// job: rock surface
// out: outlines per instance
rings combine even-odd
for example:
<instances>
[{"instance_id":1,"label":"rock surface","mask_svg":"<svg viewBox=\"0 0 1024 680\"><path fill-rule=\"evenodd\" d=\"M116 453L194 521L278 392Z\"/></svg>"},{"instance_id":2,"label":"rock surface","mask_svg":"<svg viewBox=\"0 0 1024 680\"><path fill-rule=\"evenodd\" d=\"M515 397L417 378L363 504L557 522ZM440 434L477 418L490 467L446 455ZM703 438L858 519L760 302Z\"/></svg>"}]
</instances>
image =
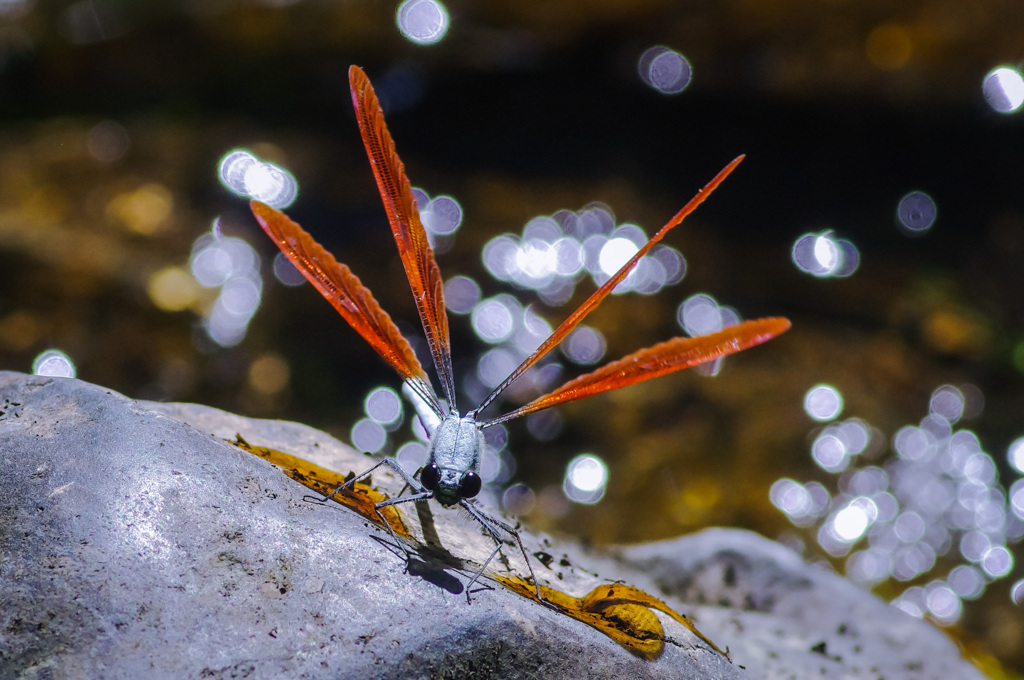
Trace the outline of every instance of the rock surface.
<instances>
[{"instance_id":1,"label":"rock surface","mask_svg":"<svg viewBox=\"0 0 1024 680\"><path fill-rule=\"evenodd\" d=\"M433 505L434 519L425 521L445 550L426 551L420 568L403 571L405 560L384 531L350 510L307 502L309 491L272 465L223 441L239 433L252 444L278 449L343 472L364 470L370 461L321 432L294 423L252 420L197 405L140 403L82 381L0 372L0 677L351 678L622 678L981 678L943 634L763 538L743 531L712 530L680 539L592 554L522 534L528 550L555 553L562 578L535 560L537 576L574 596L617 578L648 591L691 619L719 647L731 649L732 664L675 621L660 615L668 642L658 660L641 659L593 628L514 593L489 579L468 604L463 587L489 547L476 524ZM503 550L513 573L526 573L514 549ZM393 495L401 485L377 473L373 482Z\"/></svg>"}]
</instances>

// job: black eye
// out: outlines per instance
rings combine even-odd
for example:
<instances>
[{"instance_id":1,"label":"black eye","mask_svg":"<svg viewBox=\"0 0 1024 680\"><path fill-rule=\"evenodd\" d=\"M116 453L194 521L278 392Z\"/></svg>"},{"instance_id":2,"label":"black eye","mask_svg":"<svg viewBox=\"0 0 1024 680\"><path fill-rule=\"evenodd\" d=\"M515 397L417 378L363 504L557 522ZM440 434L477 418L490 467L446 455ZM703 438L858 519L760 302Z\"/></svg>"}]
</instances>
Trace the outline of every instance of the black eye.
<instances>
[{"instance_id":1,"label":"black eye","mask_svg":"<svg viewBox=\"0 0 1024 680\"><path fill-rule=\"evenodd\" d=\"M480 477L476 474L472 472L468 472L464 475L460 485L460 495L464 498L470 498L474 497L480 492L482 484Z\"/></svg>"},{"instance_id":2,"label":"black eye","mask_svg":"<svg viewBox=\"0 0 1024 680\"><path fill-rule=\"evenodd\" d=\"M430 491L436 491L438 487L439 477L439 469L436 464L431 464L430 466L423 468L420 474L420 481L425 488Z\"/></svg>"}]
</instances>

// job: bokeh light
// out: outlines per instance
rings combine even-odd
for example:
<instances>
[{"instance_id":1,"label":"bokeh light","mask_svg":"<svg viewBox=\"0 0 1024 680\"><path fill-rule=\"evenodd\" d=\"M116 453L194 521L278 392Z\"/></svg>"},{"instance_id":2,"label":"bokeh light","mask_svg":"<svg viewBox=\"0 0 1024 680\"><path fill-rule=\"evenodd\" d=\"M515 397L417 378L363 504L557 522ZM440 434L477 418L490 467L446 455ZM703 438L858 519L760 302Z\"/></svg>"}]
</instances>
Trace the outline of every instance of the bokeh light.
<instances>
[{"instance_id":1,"label":"bokeh light","mask_svg":"<svg viewBox=\"0 0 1024 680\"><path fill-rule=\"evenodd\" d=\"M983 570L989 577L996 578L1000 578L1009 574L1012 570L1014 565L1014 561L1012 553L1003 545L993 545L985 552L980 561L980 564Z\"/></svg>"},{"instance_id":2,"label":"bokeh light","mask_svg":"<svg viewBox=\"0 0 1024 680\"><path fill-rule=\"evenodd\" d=\"M851 242L837 237L831 229L820 232L804 234L794 242L791 254L793 262L801 271L820 278L835 277L846 277L852 275L859 266L859 251Z\"/></svg>"},{"instance_id":3,"label":"bokeh light","mask_svg":"<svg viewBox=\"0 0 1024 680\"><path fill-rule=\"evenodd\" d=\"M517 461L507 447L509 440L508 430L501 424L490 427L484 431L485 447L481 473L484 482L499 485L507 484L515 474L517 469ZM485 466L494 466L493 472L489 473L485 470Z\"/></svg>"},{"instance_id":4,"label":"bokeh light","mask_svg":"<svg viewBox=\"0 0 1024 680\"><path fill-rule=\"evenodd\" d=\"M35 357L32 364L32 374L37 375L55 377L72 378L76 377L76 368L74 363L68 355L61 351L56 349L48 349Z\"/></svg>"},{"instance_id":5,"label":"bokeh light","mask_svg":"<svg viewBox=\"0 0 1024 680\"><path fill-rule=\"evenodd\" d=\"M616 273L629 259L639 251L639 247L629 239L618 237L606 240L599 251L598 260L601 272L609 277ZM625 280L619 285L625 284ZM625 290L630 289L626 285Z\"/></svg>"},{"instance_id":6,"label":"bokeh light","mask_svg":"<svg viewBox=\"0 0 1024 680\"><path fill-rule=\"evenodd\" d=\"M910 544L915 543L923 538L925 531L925 526L924 521L918 513L912 510L907 510L900 514L893 523L893 528L897 537L904 543Z\"/></svg>"},{"instance_id":7,"label":"bokeh light","mask_svg":"<svg viewBox=\"0 0 1024 680\"><path fill-rule=\"evenodd\" d=\"M456 233L462 223L463 213L461 205L452 196L442 195L432 198L427 192L420 188L413 188L412 191L421 220L428 237L428 241L436 254L441 254L446 252L454 246Z\"/></svg>"},{"instance_id":8,"label":"bokeh light","mask_svg":"<svg viewBox=\"0 0 1024 680\"><path fill-rule=\"evenodd\" d=\"M805 394L804 403L804 411L813 419L820 422L825 422L833 420L843 411L843 399L841 394L835 387L825 384L820 384L813 387Z\"/></svg>"},{"instance_id":9,"label":"bokeh light","mask_svg":"<svg viewBox=\"0 0 1024 680\"><path fill-rule=\"evenodd\" d=\"M892 576L899 581L911 581L926 573L935 566L936 554L934 548L926 543L920 542L899 547L893 554L894 559Z\"/></svg>"},{"instance_id":10,"label":"bokeh light","mask_svg":"<svg viewBox=\"0 0 1024 680\"><path fill-rule=\"evenodd\" d=\"M121 160L127 153L131 145L130 137L126 129L116 121L106 120L97 124L89 131L86 143L87 148L91 156L100 162L109 164Z\"/></svg>"},{"instance_id":11,"label":"bokeh light","mask_svg":"<svg viewBox=\"0 0 1024 680\"><path fill-rule=\"evenodd\" d=\"M298 188L297 182L291 173L271 163L263 162L245 149L236 149L226 154L220 161L218 176L222 184L236 194L260 201L274 208L284 208L292 204L297 196Z\"/></svg>"},{"instance_id":12,"label":"bokeh light","mask_svg":"<svg viewBox=\"0 0 1024 680\"><path fill-rule=\"evenodd\" d=\"M849 453L843 441L834 430L825 429L813 441L811 449L813 460L823 469L830 472L838 472L844 470L849 463Z\"/></svg>"},{"instance_id":13,"label":"bokeh light","mask_svg":"<svg viewBox=\"0 0 1024 680\"><path fill-rule=\"evenodd\" d=\"M930 614L941 623L952 623L958 620L962 612L962 602L957 593L946 583L942 581L934 581L925 587L925 604Z\"/></svg>"},{"instance_id":14,"label":"bokeh light","mask_svg":"<svg viewBox=\"0 0 1024 680\"><path fill-rule=\"evenodd\" d=\"M1013 441L1008 448L1007 453L1007 460L1014 470L1019 473L1024 474L1024 436Z\"/></svg>"},{"instance_id":15,"label":"bokeh light","mask_svg":"<svg viewBox=\"0 0 1024 680\"><path fill-rule=\"evenodd\" d=\"M387 432L381 424L370 418L364 418L359 420L353 425L350 435L352 446L358 450L371 453L377 453L384 449L387 442Z\"/></svg>"},{"instance_id":16,"label":"bokeh light","mask_svg":"<svg viewBox=\"0 0 1024 680\"><path fill-rule=\"evenodd\" d=\"M811 493L817 481L805 484L787 477L774 482L769 493L771 503L785 514L794 527L809 528L817 525L816 538L821 549L836 558L846 555L846 576L869 587L889 579L910 584L928 575L941 563L950 569L947 579L908 587L892 603L913 616L929 616L943 624L955 623L963 613L963 601L979 598L990 582L1011 575L1016 561L1008 544L1024 538L1024 479L1017 479L1006 492L999 484L997 466L971 430L954 428L967 411L971 386L942 385L933 390L928 399L928 414L918 424L901 426L892 437L892 455L869 465L867 459L879 456L871 425L856 417L833 423L814 432L810 457L822 470L837 475L838 492L831 495L824 489ZM828 385L816 387L805 395L805 411L832 414L835 400ZM809 397L823 386L822 405L817 407ZM866 538L867 546L851 551Z\"/></svg>"},{"instance_id":17,"label":"bokeh light","mask_svg":"<svg viewBox=\"0 0 1024 680\"><path fill-rule=\"evenodd\" d=\"M501 295L486 299L475 305L471 314L471 323L478 337L491 344L501 343L509 338L515 329L515 324L517 317L521 317L522 311L517 300L508 295Z\"/></svg>"},{"instance_id":18,"label":"bokeh light","mask_svg":"<svg viewBox=\"0 0 1024 680\"><path fill-rule=\"evenodd\" d=\"M987 74L983 80L982 89L985 100L994 111L1005 114L1016 113L1024 103L1024 78L1018 69L1006 65L995 69Z\"/></svg>"},{"instance_id":19,"label":"bokeh light","mask_svg":"<svg viewBox=\"0 0 1024 680\"><path fill-rule=\"evenodd\" d=\"M959 565L951 570L947 578L947 582L956 594L963 599L971 600L977 598L984 592L987 582L985 578L979 570L972 566L964 565Z\"/></svg>"},{"instance_id":20,"label":"bokeh light","mask_svg":"<svg viewBox=\"0 0 1024 680\"><path fill-rule=\"evenodd\" d=\"M445 303L447 308L451 313L463 315L471 313L481 298L482 293L479 284L470 277L462 276L455 276L445 282L444 289Z\"/></svg>"},{"instance_id":21,"label":"bokeh light","mask_svg":"<svg viewBox=\"0 0 1024 680\"><path fill-rule=\"evenodd\" d=\"M201 288L195 278L186 270L177 266L169 266L155 272L150 276L147 286L147 293L151 301L162 310L170 312L182 311L191 307L198 301Z\"/></svg>"},{"instance_id":22,"label":"bokeh light","mask_svg":"<svg viewBox=\"0 0 1024 680\"><path fill-rule=\"evenodd\" d=\"M696 294L687 298L677 309L677 320L686 333L693 337L710 334L722 330L724 325L722 311L715 299L709 295L703 294Z\"/></svg>"},{"instance_id":23,"label":"bokeh light","mask_svg":"<svg viewBox=\"0 0 1024 680\"><path fill-rule=\"evenodd\" d=\"M1012 602L1018 605L1024 605L1024 578L1015 582L1010 589L1010 598Z\"/></svg>"},{"instance_id":24,"label":"bokeh light","mask_svg":"<svg viewBox=\"0 0 1024 680\"><path fill-rule=\"evenodd\" d=\"M503 456L495 447L488 442L488 445L484 447L481 458L480 471L480 476L483 482L487 485L496 483L500 484L508 481L508 479L514 471L514 467L510 468L505 464L507 456Z\"/></svg>"},{"instance_id":25,"label":"bokeh light","mask_svg":"<svg viewBox=\"0 0 1024 680\"><path fill-rule=\"evenodd\" d=\"M441 235L449 235L454 233L462 224L462 207L453 197L443 195L434 198L427 204L426 208L420 210L422 220L425 228L430 232Z\"/></svg>"},{"instance_id":26,"label":"bokeh light","mask_svg":"<svg viewBox=\"0 0 1024 680\"><path fill-rule=\"evenodd\" d=\"M950 424L956 423L963 416L965 409L965 398L960 389L951 385L945 385L933 391L929 405L929 410L931 414L939 416Z\"/></svg>"},{"instance_id":27,"label":"bokeh light","mask_svg":"<svg viewBox=\"0 0 1024 680\"><path fill-rule=\"evenodd\" d=\"M411 441L403 444L395 453L395 458L402 468L411 474L415 473L418 470L426 463L428 456L428 451L427 446L418 441Z\"/></svg>"},{"instance_id":28,"label":"bokeh light","mask_svg":"<svg viewBox=\"0 0 1024 680\"><path fill-rule=\"evenodd\" d=\"M445 36L449 27L449 16L445 7L435 0L404 0L399 6L396 12L396 22L400 32L403 36L412 42L423 45L431 45L440 42Z\"/></svg>"},{"instance_id":29,"label":"bokeh light","mask_svg":"<svg viewBox=\"0 0 1024 680\"><path fill-rule=\"evenodd\" d=\"M704 294L694 294L683 301L677 309L677 321L686 334L695 337L717 332L728 326L738 324L740 319L735 310L727 307L721 307L712 296ZM706 377L714 376L718 374L725 361L725 357L720 357L691 369L697 373Z\"/></svg>"},{"instance_id":30,"label":"bokeh light","mask_svg":"<svg viewBox=\"0 0 1024 680\"><path fill-rule=\"evenodd\" d=\"M771 487L769 496L772 504L787 515L794 525L804 527L809 526L826 512L830 505L831 497L827 489L818 482L810 482L805 485L788 478L784 478L776 481Z\"/></svg>"},{"instance_id":31,"label":"bokeh light","mask_svg":"<svg viewBox=\"0 0 1024 680\"><path fill-rule=\"evenodd\" d=\"M572 298L576 284L588 275L600 286L647 242L647 236L637 224L625 223L617 225L611 211L601 204L591 204L576 212L564 210L530 219L519 234L502 234L487 241L481 254L484 266L494 278L534 291L546 306L560 306ZM445 283L446 303L453 312L471 314L471 326L479 339L496 346L477 357L476 371L465 378L466 391L480 398L503 381L553 330L546 319L532 307L524 307L518 297L504 294L482 299L480 285L467 277L456 277ZM614 288L617 295L626 292L649 294L683 279L687 265L681 253L670 247L658 245L637 262L631 273ZM573 363L588 366L602 361L607 347L602 333L584 325L575 329L560 345L561 354ZM530 399L552 388L564 370L552 355L510 386L503 397L515 400ZM550 437L560 428L560 416L549 413L527 419L527 430L539 441ZM723 324L734 323L739 319L732 310L715 306ZM720 361L697 368L703 372L714 368Z\"/></svg>"},{"instance_id":32,"label":"bokeh light","mask_svg":"<svg viewBox=\"0 0 1024 680\"><path fill-rule=\"evenodd\" d=\"M605 338L601 332L589 326L580 325L570 333L560 346L563 353L574 363L581 365L592 365L598 363L604 356L606 348Z\"/></svg>"},{"instance_id":33,"label":"bokeh light","mask_svg":"<svg viewBox=\"0 0 1024 680\"><path fill-rule=\"evenodd\" d=\"M557 438L560 433L562 428L563 418L557 410L547 410L529 415L526 420L527 431L531 434L534 439L538 441L551 441Z\"/></svg>"},{"instance_id":34,"label":"bokeh light","mask_svg":"<svg viewBox=\"0 0 1024 680\"><path fill-rule=\"evenodd\" d=\"M677 94L683 91L689 84L691 80L691 67L686 58L672 49L662 46L656 46L648 49L641 56L638 62L638 70L641 80L655 90L663 94Z\"/></svg>"},{"instance_id":35,"label":"bokeh light","mask_svg":"<svg viewBox=\"0 0 1024 680\"><path fill-rule=\"evenodd\" d=\"M364 411L368 417L390 430L395 428L401 421L403 415L402 402L397 392L390 387L382 386L370 391L364 400Z\"/></svg>"},{"instance_id":36,"label":"bokeh light","mask_svg":"<svg viewBox=\"0 0 1024 680\"><path fill-rule=\"evenodd\" d=\"M891 576L893 565L890 552L874 547L869 548L851 553L845 563L846 574L854 581L861 584L872 584L880 582Z\"/></svg>"},{"instance_id":37,"label":"bokeh light","mask_svg":"<svg viewBox=\"0 0 1024 680\"><path fill-rule=\"evenodd\" d=\"M586 504L593 504L599 502L604 495L608 479L608 472L606 464L599 458L591 454L581 454L572 459L567 466L563 487L566 497L577 503Z\"/></svg>"},{"instance_id":38,"label":"bokeh light","mask_svg":"<svg viewBox=\"0 0 1024 680\"><path fill-rule=\"evenodd\" d=\"M538 239L531 239L523 244L517 251L515 255L515 265L526 277L540 284L545 283L551 279L557 271L557 252L554 245Z\"/></svg>"},{"instance_id":39,"label":"bokeh light","mask_svg":"<svg viewBox=\"0 0 1024 680\"><path fill-rule=\"evenodd\" d=\"M236 346L245 336L249 323L260 305L262 294L262 280L259 270L259 257L253 248L242 239L222 236L216 221L212 230L201 236L194 242L190 259L190 272L201 287L221 289L212 306L204 313L203 326L209 337L222 347Z\"/></svg>"},{"instance_id":40,"label":"bokeh light","mask_svg":"<svg viewBox=\"0 0 1024 680\"><path fill-rule=\"evenodd\" d=\"M583 272L589 273L595 285L603 285L648 239L640 226L628 223L616 226L614 216L604 205L592 204L577 212L560 211L550 216L539 216L529 221L520 236L505 234L492 238L483 249L484 267L496 278L536 292L545 304L557 307L570 299ZM673 248L659 244L637 263L632 272L613 289L615 294L634 292L652 294L683 279L686 266L683 256Z\"/></svg>"},{"instance_id":41,"label":"bokeh light","mask_svg":"<svg viewBox=\"0 0 1024 680\"><path fill-rule=\"evenodd\" d=\"M525 484L513 484L506 489L502 495L502 505L505 510L511 514L519 516L526 515L532 512L537 503L537 497L533 490Z\"/></svg>"},{"instance_id":42,"label":"bokeh light","mask_svg":"<svg viewBox=\"0 0 1024 680\"><path fill-rule=\"evenodd\" d=\"M508 349L501 347L497 347L486 352L480 356L477 362L477 376L481 383L489 390L496 387L515 369L519 362L515 355Z\"/></svg>"},{"instance_id":43,"label":"bokeh light","mask_svg":"<svg viewBox=\"0 0 1024 680\"><path fill-rule=\"evenodd\" d=\"M105 206L105 214L118 221L131 231L148 236L154 236L169 228L173 207L173 198L170 191L162 184L155 182L150 182L133 189L119 192Z\"/></svg>"},{"instance_id":44,"label":"bokeh light","mask_svg":"<svg viewBox=\"0 0 1024 680\"><path fill-rule=\"evenodd\" d=\"M835 534L840 540L851 543L860 539L877 516L877 509L872 500L868 498L858 497L845 507L837 512L833 520Z\"/></svg>"},{"instance_id":45,"label":"bokeh light","mask_svg":"<svg viewBox=\"0 0 1024 680\"><path fill-rule=\"evenodd\" d=\"M901 198L898 204L896 213L897 223L908 235L920 235L930 230L936 220L937 210L934 200L926 193L919 191L915 191L907 194Z\"/></svg>"},{"instance_id":46,"label":"bokeh light","mask_svg":"<svg viewBox=\"0 0 1024 680\"><path fill-rule=\"evenodd\" d=\"M910 461L925 460L930 460L935 450L933 438L927 430L913 426L905 426L898 431L893 439L893 447L899 457Z\"/></svg>"},{"instance_id":47,"label":"bokeh light","mask_svg":"<svg viewBox=\"0 0 1024 680\"><path fill-rule=\"evenodd\" d=\"M900 596L893 600L891 604L905 613L916 618L922 618L927 611L923 589L918 587L909 587Z\"/></svg>"},{"instance_id":48,"label":"bokeh light","mask_svg":"<svg viewBox=\"0 0 1024 680\"><path fill-rule=\"evenodd\" d=\"M291 262L283 252L277 252L273 258L272 269L275 277L281 284L292 287L301 285L307 281L304 276Z\"/></svg>"},{"instance_id":49,"label":"bokeh light","mask_svg":"<svg viewBox=\"0 0 1024 680\"><path fill-rule=\"evenodd\" d=\"M286 359L275 353L266 353L256 358L249 367L248 383L256 392L266 395L273 395L279 393L287 387L291 377L291 369Z\"/></svg>"},{"instance_id":50,"label":"bokeh light","mask_svg":"<svg viewBox=\"0 0 1024 680\"><path fill-rule=\"evenodd\" d=\"M1018 480L1009 488L1009 496L1010 508L1015 515L1020 519L1024 519L1024 480Z\"/></svg>"}]
</instances>

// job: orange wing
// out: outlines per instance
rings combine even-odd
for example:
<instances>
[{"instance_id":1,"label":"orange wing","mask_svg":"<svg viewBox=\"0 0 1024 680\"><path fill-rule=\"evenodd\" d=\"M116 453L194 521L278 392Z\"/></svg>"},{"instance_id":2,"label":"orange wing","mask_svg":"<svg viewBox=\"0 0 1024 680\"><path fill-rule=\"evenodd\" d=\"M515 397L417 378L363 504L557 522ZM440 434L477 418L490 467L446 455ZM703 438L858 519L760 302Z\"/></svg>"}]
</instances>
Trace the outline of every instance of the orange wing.
<instances>
[{"instance_id":1,"label":"orange wing","mask_svg":"<svg viewBox=\"0 0 1024 680\"><path fill-rule=\"evenodd\" d=\"M442 389L451 409L455 410L455 393L448 325L443 295L443 283L440 272L419 215L402 162L395 150L394 142L386 126L381 108L369 79L359 67L352 65L349 72L351 94L360 131L407 277L411 287Z\"/></svg>"},{"instance_id":2,"label":"orange wing","mask_svg":"<svg viewBox=\"0 0 1024 680\"><path fill-rule=\"evenodd\" d=\"M439 416L443 414L427 376L408 342L373 296L347 266L339 262L300 226L278 210L257 201L251 201L251 209L259 223L281 250L306 278L335 308L364 339L432 408Z\"/></svg>"},{"instance_id":3,"label":"orange wing","mask_svg":"<svg viewBox=\"0 0 1024 680\"><path fill-rule=\"evenodd\" d=\"M760 344L788 330L791 325L788 319L774 317L743 322L714 333L697 337L678 337L638 351L589 373L569 381L554 391L531 402L512 412L485 423L481 427L486 427L538 411L593 395L627 386L710 361Z\"/></svg>"},{"instance_id":4,"label":"orange wing","mask_svg":"<svg viewBox=\"0 0 1024 680\"><path fill-rule=\"evenodd\" d=\"M674 216L626 263L571 314L540 346L535 352L525 359L517 369L497 387L492 392L472 413L478 413L488 406L496 397L565 338L630 272L639 260L673 228L678 225L705 200L745 157L741 155L729 163L709 182Z\"/></svg>"}]
</instances>

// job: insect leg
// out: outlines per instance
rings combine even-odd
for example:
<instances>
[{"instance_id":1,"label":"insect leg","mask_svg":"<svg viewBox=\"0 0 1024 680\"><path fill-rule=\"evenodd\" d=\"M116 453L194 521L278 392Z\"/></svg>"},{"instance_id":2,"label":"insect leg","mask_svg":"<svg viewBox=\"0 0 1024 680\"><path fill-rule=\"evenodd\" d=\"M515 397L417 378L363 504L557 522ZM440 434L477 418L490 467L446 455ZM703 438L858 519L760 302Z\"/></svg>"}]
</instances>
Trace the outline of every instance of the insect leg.
<instances>
[{"instance_id":1,"label":"insect leg","mask_svg":"<svg viewBox=\"0 0 1024 680\"><path fill-rule=\"evenodd\" d=\"M459 504L484 526L496 544L495 548L481 567L473 576L466 588L467 600L469 600L471 587L479 578L489 563L499 551L503 542L498 533L496 527L499 527L514 538L522 553L535 588L539 602L545 602L539 588L539 583L533 571L531 562L518 533L514 527L502 521L487 514L475 504L463 499Z\"/></svg>"},{"instance_id":2,"label":"insect leg","mask_svg":"<svg viewBox=\"0 0 1024 680\"><path fill-rule=\"evenodd\" d=\"M412 559L412 555L408 549L395 533L391 525L383 515L381 509L385 507L404 503L430 499L435 495L433 491L424 490L415 482L411 480L410 485L414 488L419 487L416 494L410 496L393 498L378 502L374 507L376 513L391 535L395 543L406 555L407 561Z\"/></svg>"},{"instance_id":3,"label":"insect leg","mask_svg":"<svg viewBox=\"0 0 1024 680\"><path fill-rule=\"evenodd\" d=\"M406 481L407 485L420 494L424 491L423 487L394 460L386 457L367 470L335 488L332 492L319 501L325 503L333 498L337 493L343 489L351 490L356 482L372 474L375 470L385 464L401 476Z\"/></svg>"},{"instance_id":4,"label":"insect leg","mask_svg":"<svg viewBox=\"0 0 1024 680\"><path fill-rule=\"evenodd\" d=\"M409 551L395 533L391 525L383 515L381 509L385 507L402 503L428 499L434 496L434 492L426 490L393 459L385 458L380 461L364 472L356 476L335 488L332 492L318 502L325 503L343 489L352 489L355 483L371 474L382 465L386 465L401 476L406 483L398 496L376 503L374 507L376 513L385 527L391 535L395 543L406 555L407 559L411 558ZM414 495L404 497L400 496L408 487L415 491Z\"/></svg>"}]
</instances>

